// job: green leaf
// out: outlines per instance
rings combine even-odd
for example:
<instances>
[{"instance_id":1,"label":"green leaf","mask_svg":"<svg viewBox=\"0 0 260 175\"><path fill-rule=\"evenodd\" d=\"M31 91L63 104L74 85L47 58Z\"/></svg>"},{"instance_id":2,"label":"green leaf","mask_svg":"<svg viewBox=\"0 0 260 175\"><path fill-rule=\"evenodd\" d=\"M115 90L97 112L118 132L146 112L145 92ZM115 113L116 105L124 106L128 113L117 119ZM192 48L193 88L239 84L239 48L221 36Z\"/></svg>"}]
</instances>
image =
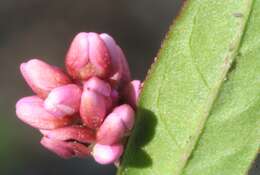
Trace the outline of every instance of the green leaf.
<instances>
[{"instance_id":1,"label":"green leaf","mask_svg":"<svg viewBox=\"0 0 260 175\"><path fill-rule=\"evenodd\" d=\"M241 175L246 174L257 154L260 144L260 0L188 0L184 6L180 15L171 28L158 55L158 59L152 67L144 85L139 104L136 125L130 138L117 175Z\"/></svg>"}]
</instances>

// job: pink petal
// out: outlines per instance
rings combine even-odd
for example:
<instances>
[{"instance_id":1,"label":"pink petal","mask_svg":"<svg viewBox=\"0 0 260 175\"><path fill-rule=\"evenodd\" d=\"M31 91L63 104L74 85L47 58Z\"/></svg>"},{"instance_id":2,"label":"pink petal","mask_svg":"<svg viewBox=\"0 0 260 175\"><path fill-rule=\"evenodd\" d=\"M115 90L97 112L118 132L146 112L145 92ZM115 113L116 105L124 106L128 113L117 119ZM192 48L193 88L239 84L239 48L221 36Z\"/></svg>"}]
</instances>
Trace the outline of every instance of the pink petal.
<instances>
[{"instance_id":1,"label":"pink petal","mask_svg":"<svg viewBox=\"0 0 260 175\"><path fill-rule=\"evenodd\" d=\"M32 59L27 62L20 65L20 69L23 76L26 81L35 93L41 97L46 97L51 90L57 87L70 83L70 79L69 78L66 74L62 72L62 70L54 66L52 66L40 60L36 59Z\"/></svg>"},{"instance_id":2,"label":"pink petal","mask_svg":"<svg viewBox=\"0 0 260 175\"><path fill-rule=\"evenodd\" d=\"M80 114L85 125L93 129L95 129L99 127L103 121L105 117L107 110L107 101L105 97L104 96L92 91L85 89L83 92L81 99L80 112Z\"/></svg>"},{"instance_id":3,"label":"pink petal","mask_svg":"<svg viewBox=\"0 0 260 175\"><path fill-rule=\"evenodd\" d=\"M117 45L115 41L112 37L105 33L101 33L103 34L100 34L100 36L103 40L105 43L111 57L111 64L112 68L111 73L113 75L119 71L121 65L121 61L119 57L119 55L117 49Z\"/></svg>"},{"instance_id":4,"label":"pink petal","mask_svg":"<svg viewBox=\"0 0 260 175\"><path fill-rule=\"evenodd\" d=\"M117 114L120 118L124 124L124 125L128 131L129 131L133 128L135 120L135 112L130 105L126 104L122 104L124 105L121 105L117 107L113 110L113 113Z\"/></svg>"},{"instance_id":5,"label":"pink petal","mask_svg":"<svg viewBox=\"0 0 260 175\"><path fill-rule=\"evenodd\" d=\"M123 82L129 82L131 79L131 74L130 72L128 63L124 53L120 47L118 45L117 49L119 54L120 59L121 58L122 69L123 77L122 75Z\"/></svg>"},{"instance_id":6,"label":"pink petal","mask_svg":"<svg viewBox=\"0 0 260 175\"><path fill-rule=\"evenodd\" d=\"M90 149L86 146L82 144L75 142L66 142L52 139L45 137L43 137L40 143L47 149L51 151L61 157L67 159L73 157L85 157L90 155Z\"/></svg>"},{"instance_id":7,"label":"pink petal","mask_svg":"<svg viewBox=\"0 0 260 175\"><path fill-rule=\"evenodd\" d=\"M43 146L50 151L51 151L61 157L66 159L70 158L74 156L73 151L67 148L67 146L66 142L55 140L50 139L46 137L43 137L40 142L42 145Z\"/></svg>"},{"instance_id":8,"label":"pink petal","mask_svg":"<svg viewBox=\"0 0 260 175\"><path fill-rule=\"evenodd\" d=\"M97 144L93 147L93 151L92 154L94 158L96 161L97 162L101 164L109 164L114 162L118 160L122 154L123 152L123 145L119 144L108 146L110 145L105 145Z\"/></svg>"},{"instance_id":9,"label":"pink petal","mask_svg":"<svg viewBox=\"0 0 260 175\"><path fill-rule=\"evenodd\" d=\"M109 76L110 70L111 58L108 50L104 42L97 33L90 32L88 36L89 42L90 43L89 48L89 55L91 62L96 68L98 73L104 76L99 76L104 78Z\"/></svg>"},{"instance_id":10,"label":"pink petal","mask_svg":"<svg viewBox=\"0 0 260 175\"><path fill-rule=\"evenodd\" d=\"M111 93L111 85L110 87L109 83L105 82L105 81L100 79L96 77L93 77L91 78L85 82L84 83L84 89L86 89L97 92L98 93L107 97L109 97Z\"/></svg>"},{"instance_id":11,"label":"pink petal","mask_svg":"<svg viewBox=\"0 0 260 175\"><path fill-rule=\"evenodd\" d=\"M71 76L75 79L85 80L93 76L97 76L103 78L105 78L109 76L111 60L107 49L104 43L97 33L82 33L84 32L77 34L75 38L74 38L68 51L66 58L66 66L67 70Z\"/></svg>"},{"instance_id":12,"label":"pink petal","mask_svg":"<svg viewBox=\"0 0 260 175\"><path fill-rule=\"evenodd\" d=\"M93 143L95 140L95 131L86 127L78 125L71 125L73 126L62 127L64 128L59 128L51 130L40 130L41 133L45 136L52 139L64 141L73 140L84 143Z\"/></svg>"},{"instance_id":13,"label":"pink petal","mask_svg":"<svg viewBox=\"0 0 260 175\"><path fill-rule=\"evenodd\" d=\"M19 100L16 104L16 113L19 119L35 128L46 129L53 129L66 126L70 124L75 120L72 116L67 116L59 117L55 116L47 111L43 106L43 100L40 98L36 96L31 96L29 97L25 97Z\"/></svg>"},{"instance_id":14,"label":"pink petal","mask_svg":"<svg viewBox=\"0 0 260 175\"><path fill-rule=\"evenodd\" d=\"M108 145L119 143L128 131L129 132L133 127L135 118L135 114L133 109L129 105L125 104L117 107L108 115L98 130L97 135L97 142L101 144Z\"/></svg>"},{"instance_id":15,"label":"pink petal","mask_svg":"<svg viewBox=\"0 0 260 175\"><path fill-rule=\"evenodd\" d=\"M107 145L111 145L117 143L119 143L124 136L124 135L126 132L127 131L125 126L119 115L116 113L112 112L112 113L108 115L98 130L97 135L97 142L101 144Z\"/></svg>"},{"instance_id":16,"label":"pink petal","mask_svg":"<svg viewBox=\"0 0 260 175\"><path fill-rule=\"evenodd\" d=\"M67 84L69 85L61 86L56 88L51 91L46 99L45 98L44 105L45 109L56 116L61 116L72 115L78 112L79 110L81 96L82 92L81 88L74 84Z\"/></svg>"},{"instance_id":17,"label":"pink petal","mask_svg":"<svg viewBox=\"0 0 260 175\"><path fill-rule=\"evenodd\" d=\"M131 77L129 69L128 64L122 50L121 49L116 43L112 37L107 34L104 33L99 36L103 39L104 43L105 41L106 46L108 49L111 56L111 65L112 67L110 80L113 85L113 87L119 87L124 83L130 81Z\"/></svg>"},{"instance_id":18,"label":"pink petal","mask_svg":"<svg viewBox=\"0 0 260 175\"><path fill-rule=\"evenodd\" d=\"M141 90L141 81L139 80L134 80L130 82L129 82L124 89L124 92L123 92L126 102L129 103L132 107L136 108L137 102L138 104L138 100Z\"/></svg>"}]
</instances>

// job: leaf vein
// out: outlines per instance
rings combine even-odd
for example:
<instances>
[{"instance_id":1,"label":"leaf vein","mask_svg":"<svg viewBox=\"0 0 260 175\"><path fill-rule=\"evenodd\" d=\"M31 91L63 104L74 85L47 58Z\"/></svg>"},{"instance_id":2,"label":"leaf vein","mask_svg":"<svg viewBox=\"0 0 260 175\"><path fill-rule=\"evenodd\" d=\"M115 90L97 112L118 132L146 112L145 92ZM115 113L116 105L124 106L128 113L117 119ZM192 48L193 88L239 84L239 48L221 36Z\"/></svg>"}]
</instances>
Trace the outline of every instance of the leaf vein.
<instances>
[{"instance_id":1,"label":"leaf vein","mask_svg":"<svg viewBox=\"0 0 260 175\"><path fill-rule=\"evenodd\" d=\"M180 147L180 146L173 134L171 133L168 127L167 123L164 118L160 109L158 109L158 114L159 112L158 116L160 120L161 120L164 127L163 126L164 130L168 133L167 134L170 138L171 142L173 142L179 149ZM160 104L160 94L163 94L161 93L163 85L164 84L161 84L158 90L158 94L156 100L156 105L159 106ZM166 76L169 68L169 64L164 70L162 78L163 82L166 78Z\"/></svg>"},{"instance_id":2,"label":"leaf vein","mask_svg":"<svg viewBox=\"0 0 260 175\"><path fill-rule=\"evenodd\" d=\"M205 77L198 66L198 65L195 60L196 59L194 53L193 54L192 43L192 38L194 29L193 29L196 24L197 20L197 16L200 10L200 7L196 12L193 18L192 26L191 28L191 32L189 38L189 48L191 56L192 65L194 66L196 71L199 75L203 83L208 90L210 90L209 84L208 83Z\"/></svg>"},{"instance_id":3,"label":"leaf vein","mask_svg":"<svg viewBox=\"0 0 260 175\"><path fill-rule=\"evenodd\" d=\"M183 174L185 168L188 164L189 160L189 158L195 149L199 141L204 129L205 124L209 116L212 109L214 103L218 97L220 88L221 88L227 74L231 66L239 52L239 50L242 44L245 32L247 30L247 26L250 18L255 0L251 0L249 1L248 2L247 17L244 22L244 23L241 24L241 29L236 37L235 42L236 42L235 49L230 51L231 50L228 51L225 57L223 67L223 71L221 76L219 80L212 89L210 93L208 93L213 95L209 95L209 99L205 109L209 109L202 113L206 115L201 119L200 125L198 128L198 133L197 137L192 141L195 142L191 145L193 145L190 151L186 161L184 162L184 166L178 174ZM235 43L230 43L233 44Z\"/></svg>"}]
</instances>

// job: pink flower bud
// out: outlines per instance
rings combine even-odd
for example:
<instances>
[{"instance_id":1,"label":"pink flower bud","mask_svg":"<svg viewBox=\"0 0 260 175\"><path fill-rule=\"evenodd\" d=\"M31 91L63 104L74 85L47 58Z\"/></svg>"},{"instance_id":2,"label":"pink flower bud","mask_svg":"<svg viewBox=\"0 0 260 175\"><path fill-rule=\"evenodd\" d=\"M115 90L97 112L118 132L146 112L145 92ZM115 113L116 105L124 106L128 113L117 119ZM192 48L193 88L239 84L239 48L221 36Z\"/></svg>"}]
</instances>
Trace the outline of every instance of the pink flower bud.
<instances>
[{"instance_id":1,"label":"pink flower bud","mask_svg":"<svg viewBox=\"0 0 260 175\"><path fill-rule=\"evenodd\" d=\"M123 93L126 101L128 103L133 107L136 108L137 102L138 104L138 99L140 94L141 88L142 85L140 80L134 80L130 82L129 82L124 89Z\"/></svg>"},{"instance_id":2,"label":"pink flower bud","mask_svg":"<svg viewBox=\"0 0 260 175\"><path fill-rule=\"evenodd\" d=\"M77 35L72 42L67 54L66 59L66 65L68 73L75 79L85 80L91 77L92 76L97 76L103 78L109 77L110 67L111 62L110 64L111 59L105 44L98 34L96 33L83 33L84 32L77 34Z\"/></svg>"},{"instance_id":3,"label":"pink flower bud","mask_svg":"<svg viewBox=\"0 0 260 175\"><path fill-rule=\"evenodd\" d=\"M40 98L36 96L31 96L29 97L25 97L19 100L16 105L16 113L19 119L35 128L46 129L53 129L66 126L70 124L75 120L72 116L65 116L59 117L55 116L47 111L43 106L43 100Z\"/></svg>"},{"instance_id":4,"label":"pink flower bud","mask_svg":"<svg viewBox=\"0 0 260 175\"><path fill-rule=\"evenodd\" d=\"M23 98L16 103L16 112L19 119L35 128L39 129L43 136L40 143L49 150L64 158L93 156L96 161L101 164L118 163L123 152L123 144L126 138L134 126L135 114L134 109L136 105L140 91L141 83L138 79L131 82L131 77L128 64L124 54L121 48L117 44L112 37L107 34L87 33L81 32L73 40L67 53L65 61L67 72L72 77L71 79L60 69L37 59L33 59L25 63L22 63L20 67L22 74L28 84L37 95ZM123 105L117 106L119 104Z\"/></svg>"},{"instance_id":5,"label":"pink flower bud","mask_svg":"<svg viewBox=\"0 0 260 175\"><path fill-rule=\"evenodd\" d=\"M46 99L45 98L44 105L45 109L56 116L61 116L72 115L78 112L79 109L81 96L82 92L81 88L74 84L67 84L69 85L61 86L56 88L51 91Z\"/></svg>"},{"instance_id":6,"label":"pink flower bud","mask_svg":"<svg viewBox=\"0 0 260 175\"><path fill-rule=\"evenodd\" d=\"M46 137L57 140L66 141L70 140L77 141L83 143L93 143L95 140L95 131L86 127L78 125L71 125L73 126L62 127L64 128L59 128L51 130L40 130L41 133Z\"/></svg>"},{"instance_id":7,"label":"pink flower bud","mask_svg":"<svg viewBox=\"0 0 260 175\"><path fill-rule=\"evenodd\" d=\"M93 77L88 80L89 81L84 82L84 89L87 89L93 91L102 95L106 97L106 102L107 110L109 110L114 106L116 105L119 99L119 95L116 89L111 89L111 88L110 84L105 81L100 79L96 77Z\"/></svg>"},{"instance_id":8,"label":"pink flower bud","mask_svg":"<svg viewBox=\"0 0 260 175\"><path fill-rule=\"evenodd\" d=\"M92 154L94 158L96 161L97 162L101 164L109 164L114 162L118 160L122 154L123 152L123 145L119 144L113 145L106 145L96 144L93 148Z\"/></svg>"},{"instance_id":9,"label":"pink flower bud","mask_svg":"<svg viewBox=\"0 0 260 175\"><path fill-rule=\"evenodd\" d=\"M120 59L121 57L122 67L123 72L122 70L123 77L122 78L122 79L124 83L129 82L131 79L131 74L130 72L128 63L125 55L121 48L118 46L117 48L119 55Z\"/></svg>"},{"instance_id":10,"label":"pink flower bud","mask_svg":"<svg viewBox=\"0 0 260 175\"><path fill-rule=\"evenodd\" d=\"M75 142L66 142L58 140L52 139L45 137L43 137L40 143L47 149L53 152L59 156L66 159L73 157L85 157L90 155L90 149L86 146L82 144Z\"/></svg>"},{"instance_id":11,"label":"pink flower bud","mask_svg":"<svg viewBox=\"0 0 260 175\"><path fill-rule=\"evenodd\" d=\"M109 97L111 94L111 86L106 82L96 77L93 77L88 80L89 81L84 82L84 89L86 89L97 92L98 93L107 97Z\"/></svg>"},{"instance_id":12,"label":"pink flower bud","mask_svg":"<svg viewBox=\"0 0 260 175\"><path fill-rule=\"evenodd\" d=\"M124 125L128 131L132 130L133 126L134 126L135 118L135 112L130 105L126 104L124 104L119 106L115 108L114 107L113 113L116 113L119 117L120 115L120 118L124 124Z\"/></svg>"},{"instance_id":13,"label":"pink flower bud","mask_svg":"<svg viewBox=\"0 0 260 175\"><path fill-rule=\"evenodd\" d=\"M124 136L124 135L126 132L126 127L125 127L123 122L120 117L115 113L112 112L112 113L108 115L100 127L97 133L97 142L101 144L108 145L119 143Z\"/></svg>"},{"instance_id":14,"label":"pink flower bud","mask_svg":"<svg viewBox=\"0 0 260 175\"><path fill-rule=\"evenodd\" d=\"M52 66L40 60L36 59L32 59L26 63L22 63L20 66L20 69L23 76L28 84L32 89L35 93L41 97L46 97L51 90L57 87L70 83L70 80L65 73L62 72L62 70L54 66Z\"/></svg>"},{"instance_id":15,"label":"pink flower bud","mask_svg":"<svg viewBox=\"0 0 260 175\"><path fill-rule=\"evenodd\" d=\"M125 104L115 108L112 113L109 114L106 118L103 123L100 127L97 133L97 142L101 144L108 145L119 143L125 135L125 134L131 130L134 124L134 119L135 121L134 115L134 111L129 105Z\"/></svg>"},{"instance_id":16,"label":"pink flower bud","mask_svg":"<svg viewBox=\"0 0 260 175\"><path fill-rule=\"evenodd\" d=\"M120 47L118 46L112 37L107 34L104 33L99 36L103 39L103 40L105 43L107 48L108 48L110 56L111 56L111 64L112 68L111 69L111 75L110 80L114 87L120 87L122 84L130 81L131 77L128 64L127 62L124 54Z\"/></svg>"},{"instance_id":17,"label":"pink flower bud","mask_svg":"<svg viewBox=\"0 0 260 175\"><path fill-rule=\"evenodd\" d=\"M102 95L93 91L86 89L84 89L81 99L80 112L80 114L85 125L93 129L95 129L99 127L103 121L106 115L107 111L107 98Z\"/></svg>"}]
</instances>

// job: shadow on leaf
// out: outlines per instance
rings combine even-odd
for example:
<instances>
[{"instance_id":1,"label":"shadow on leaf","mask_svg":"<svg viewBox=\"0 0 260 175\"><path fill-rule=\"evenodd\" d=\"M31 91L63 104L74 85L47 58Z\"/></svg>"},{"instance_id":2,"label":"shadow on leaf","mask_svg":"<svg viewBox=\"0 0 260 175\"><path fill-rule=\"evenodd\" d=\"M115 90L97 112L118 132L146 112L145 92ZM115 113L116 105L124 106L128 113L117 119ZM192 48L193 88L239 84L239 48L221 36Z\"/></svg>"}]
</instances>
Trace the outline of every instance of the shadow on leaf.
<instances>
[{"instance_id":1,"label":"shadow on leaf","mask_svg":"<svg viewBox=\"0 0 260 175\"><path fill-rule=\"evenodd\" d=\"M137 120L132 134L129 140L128 147L124 156L123 165L125 167L135 167L139 168L144 167L148 167L152 165L152 161L151 157L147 154L143 148L153 139L155 132L155 128L157 124L157 121L156 117L153 112L150 111L146 109L139 107L138 109L137 116Z\"/></svg>"}]
</instances>

